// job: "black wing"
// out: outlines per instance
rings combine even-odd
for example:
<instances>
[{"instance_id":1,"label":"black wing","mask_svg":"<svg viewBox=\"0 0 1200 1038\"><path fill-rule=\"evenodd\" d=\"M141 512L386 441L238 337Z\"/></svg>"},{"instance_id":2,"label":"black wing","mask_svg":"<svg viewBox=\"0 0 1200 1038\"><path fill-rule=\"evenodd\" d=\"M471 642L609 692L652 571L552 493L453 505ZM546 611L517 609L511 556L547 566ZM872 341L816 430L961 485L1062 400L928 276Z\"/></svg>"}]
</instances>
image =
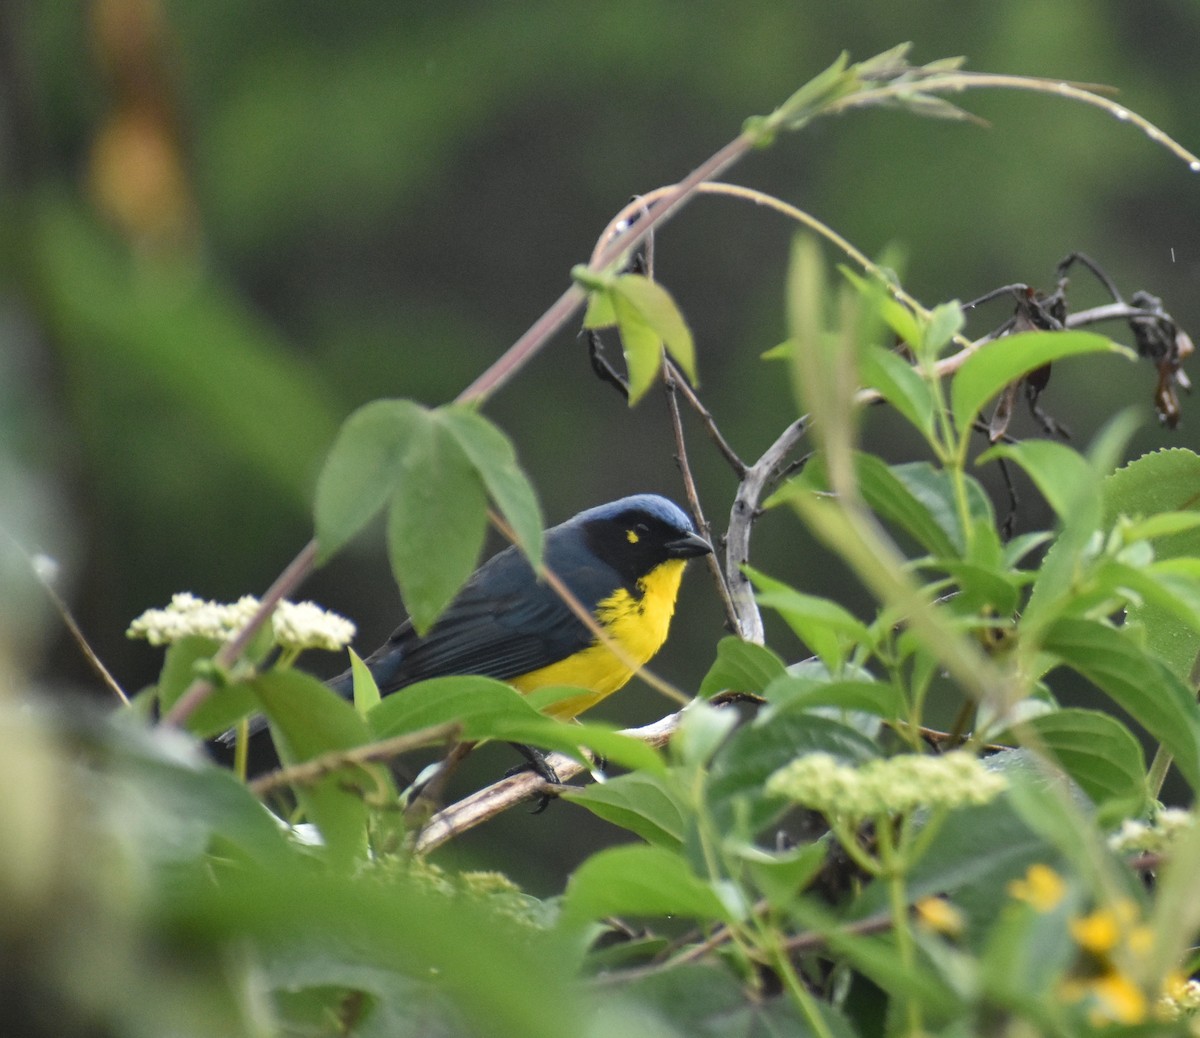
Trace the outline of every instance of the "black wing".
<instances>
[{"instance_id":1,"label":"black wing","mask_svg":"<svg viewBox=\"0 0 1200 1038\"><path fill-rule=\"evenodd\" d=\"M548 585L538 582L526 559L513 547L500 552L479 569L430 631L421 638L407 621L366 661L383 695L429 677L474 674L508 680L562 660L592 644L594 636ZM547 545L547 564L561 577L589 610L615 588L616 576L608 566L597 561L573 538ZM341 680L331 683L340 690Z\"/></svg>"}]
</instances>

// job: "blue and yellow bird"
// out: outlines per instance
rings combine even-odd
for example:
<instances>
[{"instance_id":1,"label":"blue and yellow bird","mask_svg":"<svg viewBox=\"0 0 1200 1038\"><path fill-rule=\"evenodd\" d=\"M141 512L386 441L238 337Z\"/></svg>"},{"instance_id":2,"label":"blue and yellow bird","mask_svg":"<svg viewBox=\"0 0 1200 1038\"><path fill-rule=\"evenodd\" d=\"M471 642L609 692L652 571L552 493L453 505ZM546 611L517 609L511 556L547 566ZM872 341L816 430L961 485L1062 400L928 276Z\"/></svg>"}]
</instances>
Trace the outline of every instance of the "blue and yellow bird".
<instances>
[{"instance_id":1,"label":"blue and yellow bird","mask_svg":"<svg viewBox=\"0 0 1200 1038\"><path fill-rule=\"evenodd\" d=\"M523 554L513 546L500 551L477 570L428 633L419 635L408 620L365 661L383 695L424 679L452 675L483 675L507 682L524 693L546 686L573 686L585 691L552 704L546 712L561 719L571 719L625 685L638 667L648 662L665 642L687 559L711 553L711 545L697 533L688 515L668 498L641 493L586 510L545 533L544 565L555 574L620 649L618 655L581 621L550 585L539 579ZM348 697L352 684L349 671L329 684Z\"/></svg>"}]
</instances>

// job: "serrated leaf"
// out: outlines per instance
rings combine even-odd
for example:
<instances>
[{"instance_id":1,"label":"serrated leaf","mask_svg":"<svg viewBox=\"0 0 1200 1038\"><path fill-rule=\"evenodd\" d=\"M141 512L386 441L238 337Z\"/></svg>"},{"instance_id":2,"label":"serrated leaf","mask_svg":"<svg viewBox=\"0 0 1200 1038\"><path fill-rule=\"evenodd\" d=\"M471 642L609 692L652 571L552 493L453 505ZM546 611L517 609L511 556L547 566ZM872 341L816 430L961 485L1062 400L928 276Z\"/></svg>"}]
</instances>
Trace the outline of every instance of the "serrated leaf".
<instances>
[{"instance_id":1,"label":"serrated leaf","mask_svg":"<svg viewBox=\"0 0 1200 1038\"><path fill-rule=\"evenodd\" d=\"M659 283L639 274L624 274L616 277L613 289L614 298L623 299L639 314L642 320L661 340L667 351L691 381L696 383L696 360L692 334L672 295Z\"/></svg>"},{"instance_id":2,"label":"serrated leaf","mask_svg":"<svg viewBox=\"0 0 1200 1038\"><path fill-rule=\"evenodd\" d=\"M1044 647L1103 691L1172 753L1181 772L1194 791L1200 788L1200 708L1191 689L1160 660L1133 645L1120 631L1098 621L1078 619L1059 619L1047 632Z\"/></svg>"},{"instance_id":3,"label":"serrated leaf","mask_svg":"<svg viewBox=\"0 0 1200 1038\"><path fill-rule=\"evenodd\" d=\"M648 843L676 851L682 847L687 824L685 809L663 779L640 772L632 772L608 780L564 792L561 798L581 805L599 817L634 833Z\"/></svg>"},{"instance_id":4,"label":"serrated leaf","mask_svg":"<svg viewBox=\"0 0 1200 1038\"><path fill-rule=\"evenodd\" d=\"M710 884L695 875L680 854L661 847L632 845L612 848L594 854L576 869L568 883L563 900L564 918L578 925L614 915L652 916L680 916L705 922L732 922L734 917Z\"/></svg>"},{"instance_id":5,"label":"serrated leaf","mask_svg":"<svg viewBox=\"0 0 1200 1038\"><path fill-rule=\"evenodd\" d=\"M1020 731L1029 730L1098 806L1115 801L1123 807L1127 816L1137 814L1146 798L1145 763L1141 745L1125 725L1110 715L1092 710L1068 708L1040 715L1025 722ZM1010 732L999 736L997 741L1010 742L1019 734Z\"/></svg>"},{"instance_id":6,"label":"serrated leaf","mask_svg":"<svg viewBox=\"0 0 1200 1038\"><path fill-rule=\"evenodd\" d=\"M426 633L475 569L486 532L486 497L480 476L455 435L437 413L425 412L415 424L393 475L393 489L387 521L388 555L408 613L418 633Z\"/></svg>"},{"instance_id":7,"label":"serrated leaf","mask_svg":"<svg viewBox=\"0 0 1200 1038\"><path fill-rule=\"evenodd\" d=\"M396 476L415 430L421 422L424 409L409 400L378 400L360 407L344 422L325 461L317 482L314 513L319 563L324 563L358 533L384 506L393 494Z\"/></svg>"},{"instance_id":8,"label":"serrated leaf","mask_svg":"<svg viewBox=\"0 0 1200 1038\"><path fill-rule=\"evenodd\" d=\"M540 569L543 534L543 517L533 487L518 464L512 443L502 431L474 408L466 405L448 405L437 412L439 418L455 437L463 452L474 467L486 490L501 515L514 532L518 543L536 570Z\"/></svg>"},{"instance_id":9,"label":"serrated leaf","mask_svg":"<svg viewBox=\"0 0 1200 1038\"><path fill-rule=\"evenodd\" d=\"M1108 477L1102 484L1103 529L1110 530L1120 516L1137 517L1152 523L1161 515L1187 516L1200 512L1200 456L1187 449L1169 449L1148 454L1131 462ZM1170 609L1154 600L1128 609L1129 622L1144 631L1147 645L1181 678L1188 677L1197 654L1196 640L1189 624ZM1154 544L1155 558L1161 561L1200 558L1200 529L1192 528L1158 536Z\"/></svg>"},{"instance_id":10,"label":"serrated leaf","mask_svg":"<svg viewBox=\"0 0 1200 1038\"><path fill-rule=\"evenodd\" d=\"M1132 359L1133 352L1103 336L1083 331L1031 331L1005 336L979 349L965 361L954 376L951 386L951 409L960 434L965 435L986 403L998 394L1009 384L1050 362L1072 356L1094 353L1119 353Z\"/></svg>"},{"instance_id":11,"label":"serrated leaf","mask_svg":"<svg viewBox=\"0 0 1200 1038\"><path fill-rule=\"evenodd\" d=\"M774 677L785 673L785 664L771 649L728 635L718 643L716 660L702 681L699 692L702 698L708 699L720 692L728 690L752 693L760 693Z\"/></svg>"}]
</instances>

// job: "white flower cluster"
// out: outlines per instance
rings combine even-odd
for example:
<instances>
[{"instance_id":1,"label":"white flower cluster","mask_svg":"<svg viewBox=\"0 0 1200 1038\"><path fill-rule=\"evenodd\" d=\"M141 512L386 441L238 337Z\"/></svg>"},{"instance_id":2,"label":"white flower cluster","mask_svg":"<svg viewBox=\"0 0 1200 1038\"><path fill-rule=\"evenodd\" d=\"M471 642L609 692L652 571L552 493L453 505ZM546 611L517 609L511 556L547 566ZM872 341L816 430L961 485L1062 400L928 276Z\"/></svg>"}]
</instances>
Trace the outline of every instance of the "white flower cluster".
<instances>
[{"instance_id":1,"label":"white flower cluster","mask_svg":"<svg viewBox=\"0 0 1200 1038\"><path fill-rule=\"evenodd\" d=\"M1168 989L1159 1000L1157 1007L1159 1020L1176 1020L1182 1018L1194 1018L1200 1010L1200 982L1193 979L1187 979L1168 985ZM1191 1030L1195 1033L1195 1027Z\"/></svg>"},{"instance_id":2,"label":"white flower cluster","mask_svg":"<svg viewBox=\"0 0 1200 1038\"><path fill-rule=\"evenodd\" d=\"M276 643L284 648L300 650L310 648L339 651L347 646L354 638L357 629L352 622L309 601L297 603L282 600L277 607L273 616L273 630Z\"/></svg>"},{"instance_id":3,"label":"white flower cluster","mask_svg":"<svg viewBox=\"0 0 1200 1038\"><path fill-rule=\"evenodd\" d=\"M937 756L910 754L875 760L857 768L844 764L831 754L818 752L801 757L774 773L767 782L766 792L788 798L829 816L857 820L888 814L904 814L919 808L951 808L988 803L1008 787L1004 776L988 770L975 756L960 750Z\"/></svg>"},{"instance_id":4,"label":"white flower cluster","mask_svg":"<svg viewBox=\"0 0 1200 1038\"><path fill-rule=\"evenodd\" d=\"M1194 824L1193 815L1184 809L1167 807L1159 809L1150 823L1126 818L1119 830L1108 838L1109 846L1114 852L1122 854L1151 853L1160 853L1168 849L1174 840Z\"/></svg>"},{"instance_id":5,"label":"white flower cluster","mask_svg":"<svg viewBox=\"0 0 1200 1038\"><path fill-rule=\"evenodd\" d=\"M126 633L129 638L143 638L155 645L171 644L185 637L196 636L225 641L246 625L259 607L259 601L252 596L244 596L235 603L227 604L204 600L190 593L176 593L167 608L147 610L132 622ZM285 649L299 650L315 648L337 651L345 647L355 636L355 627L351 622L310 602L295 603L284 601L277 606L273 618L273 633L276 644Z\"/></svg>"}]
</instances>

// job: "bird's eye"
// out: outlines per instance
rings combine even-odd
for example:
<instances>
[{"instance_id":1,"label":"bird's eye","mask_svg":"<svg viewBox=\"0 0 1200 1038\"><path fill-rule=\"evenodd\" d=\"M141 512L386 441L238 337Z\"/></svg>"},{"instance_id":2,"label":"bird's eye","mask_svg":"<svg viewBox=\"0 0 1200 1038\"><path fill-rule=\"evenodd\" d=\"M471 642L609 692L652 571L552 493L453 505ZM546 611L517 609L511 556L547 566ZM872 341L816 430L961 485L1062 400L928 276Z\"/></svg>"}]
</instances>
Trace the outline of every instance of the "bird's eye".
<instances>
[{"instance_id":1,"label":"bird's eye","mask_svg":"<svg viewBox=\"0 0 1200 1038\"><path fill-rule=\"evenodd\" d=\"M641 539L649 534L649 528L647 524L643 523L638 523L626 530L626 539L631 544L635 544L639 543Z\"/></svg>"}]
</instances>

